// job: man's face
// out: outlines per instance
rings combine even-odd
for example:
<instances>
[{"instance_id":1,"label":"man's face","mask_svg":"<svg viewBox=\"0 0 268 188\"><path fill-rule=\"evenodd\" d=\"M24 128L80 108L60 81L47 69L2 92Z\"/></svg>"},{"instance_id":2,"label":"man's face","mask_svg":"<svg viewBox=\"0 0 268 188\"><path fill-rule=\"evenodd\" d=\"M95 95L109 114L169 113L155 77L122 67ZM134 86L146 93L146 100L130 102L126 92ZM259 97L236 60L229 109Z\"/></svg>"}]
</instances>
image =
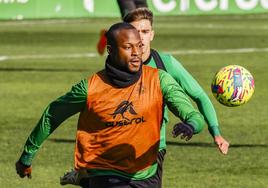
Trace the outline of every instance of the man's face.
<instances>
[{"instance_id":1,"label":"man's face","mask_svg":"<svg viewBox=\"0 0 268 188\"><path fill-rule=\"evenodd\" d=\"M140 35L142 41L143 49L143 61L144 61L149 57L150 53L150 44L153 39L154 35L154 30L153 32L152 27L150 21L146 19L141 19L143 20L135 21L131 22L130 24L134 26L138 31Z\"/></svg>"},{"instance_id":2,"label":"man's face","mask_svg":"<svg viewBox=\"0 0 268 188\"><path fill-rule=\"evenodd\" d=\"M123 29L124 30L120 30L117 34L117 49L112 49L112 54L111 54L120 67L122 67L130 72L138 72L139 69L142 63L142 44L141 39L137 30L133 29L129 30Z\"/></svg>"}]
</instances>

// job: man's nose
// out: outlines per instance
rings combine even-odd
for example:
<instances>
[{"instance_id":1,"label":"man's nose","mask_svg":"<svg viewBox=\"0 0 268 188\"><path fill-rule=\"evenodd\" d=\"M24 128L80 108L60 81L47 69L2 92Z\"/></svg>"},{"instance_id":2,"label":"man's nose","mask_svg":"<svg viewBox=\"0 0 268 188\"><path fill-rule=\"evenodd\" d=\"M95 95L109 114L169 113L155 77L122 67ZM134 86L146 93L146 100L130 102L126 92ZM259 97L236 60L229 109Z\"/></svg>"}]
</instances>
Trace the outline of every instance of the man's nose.
<instances>
[{"instance_id":1,"label":"man's nose","mask_svg":"<svg viewBox=\"0 0 268 188\"><path fill-rule=\"evenodd\" d=\"M132 51L132 55L138 56L139 55L139 51L138 47L133 47Z\"/></svg>"},{"instance_id":2,"label":"man's nose","mask_svg":"<svg viewBox=\"0 0 268 188\"><path fill-rule=\"evenodd\" d=\"M142 41L143 41L143 34L140 30L139 33L139 34Z\"/></svg>"}]
</instances>

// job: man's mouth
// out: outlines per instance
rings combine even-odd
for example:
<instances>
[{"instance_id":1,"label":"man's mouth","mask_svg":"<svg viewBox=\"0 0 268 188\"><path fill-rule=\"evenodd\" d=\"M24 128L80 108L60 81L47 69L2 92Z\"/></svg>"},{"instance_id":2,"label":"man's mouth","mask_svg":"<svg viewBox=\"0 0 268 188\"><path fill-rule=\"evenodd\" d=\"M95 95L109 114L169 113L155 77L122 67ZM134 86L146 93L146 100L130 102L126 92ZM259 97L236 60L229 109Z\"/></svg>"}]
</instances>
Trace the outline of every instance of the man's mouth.
<instances>
[{"instance_id":1,"label":"man's mouth","mask_svg":"<svg viewBox=\"0 0 268 188\"><path fill-rule=\"evenodd\" d=\"M140 66L141 62L141 59L137 58L133 59L131 59L130 62L133 66Z\"/></svg>"}]
</instances>

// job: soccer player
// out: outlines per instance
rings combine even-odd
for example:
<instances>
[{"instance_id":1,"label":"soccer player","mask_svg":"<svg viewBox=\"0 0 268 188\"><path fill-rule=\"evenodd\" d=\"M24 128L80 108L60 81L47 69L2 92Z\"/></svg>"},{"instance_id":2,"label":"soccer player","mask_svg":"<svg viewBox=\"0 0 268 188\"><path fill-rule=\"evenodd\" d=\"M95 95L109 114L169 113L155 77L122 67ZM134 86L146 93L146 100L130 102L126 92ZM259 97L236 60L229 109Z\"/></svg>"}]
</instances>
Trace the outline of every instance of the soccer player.
<instances>
[{"instance_id":1,"label":"soccer player","mask_svg":"<svg viewBox=\"0 0 268 188\"><path fill-rule=\"evenodd\" d=\"M137 8L144 7L148 7L147 2L147 0L117 0L118 5L120 10L122 20L125 15L134 10ZM102 29L100 32L100 36L99 40L97 44L97 50L100 55L103 55L105 51L107 42L105 35L106 29Z\"/></svg>"},{"instance_id":2,"label":"soccer player","mask_svg":"<svg viewBox=\"0 0 268 188\"><path fill-rule=\"evenodd\" d=\"M208 129L219 149L222 154L227 154L229 146L229 143L222 137L219 129L219 125L216 114L215 110L209 98L198 83L184 68L179 61L176 60L172 55L161 53L159 53L151 48L151 42L154 37L153 22L153 13L147 8L137 8L125 16L122 20L133 25L140 33L143 45L143 54L142 59L144 64L153 67L157 67L163 69L167 72L177 81L187 94L197 105L199 110L203 115L208 126ZM165 148L165 127L168 121L167 111L165 109L164 121L161 130L161 139L160 148Z\"/></svg>"},{"instance_id":3,"label":"soccer player","mask_svg":"<svg viewBox=\"0 0 268 188\"><path fill-rule=\"evenodd\" d=\"M221 135L219 128L219 124L217 118L216 112L209 98L202 88L198 83L181 64L180 62L175 59L172 55L161 53L159 53L155 50L151 49L151 43L154 37L153 22L153 13L147 8L137 8L126 15L122 20L131 24L139 31L141 38L143 46L143 52L142 59L144 64L149 66L158 68L163 69L171 75L182 88L189 97L196 103L199 110L202 114L208 126L208 129L216 144L219 150L223 154L228 154L229 143ZM163 123L161 127L161 133L160 146L159 157L162 162L163 159L166 152L166 126L168 122L168 112L167 107L165 107L163 119ZM78 184L80 178L82 174L74 170L69 171L60 179L61 184Z\"/></svg>"},{"instance_id":4,"label":"soccer player","mask_svg":"<svg viewBox=\"0 0 268 188\"><path fill-rule=\"evenodd\" d=\"M162 163L159 159L160 130L162 121L163 107L164 102L174 114L183 121L174 126L173 132L174 136L182 135L187 141L195 134L201 131L204 123L203 116L195 110L187 96L177 82L166 72L142 64L142 42L139 34L135 27L127 23L117 23L110 27L106 34L108 43L107 47L108 55L104 69L96 73L72 87L71 91L49 104L35 128L27 139L22 155L16 163L16 170L20 177L31 176L32 169L31 164L36 153L45 139L67 118L79 112L79 116L76 137L75 162L75 170L86 172L87 178L82 187L106 188L149 187L147 188L161 187L161 178L159 170Z\"/></svg>"}]
</instances>

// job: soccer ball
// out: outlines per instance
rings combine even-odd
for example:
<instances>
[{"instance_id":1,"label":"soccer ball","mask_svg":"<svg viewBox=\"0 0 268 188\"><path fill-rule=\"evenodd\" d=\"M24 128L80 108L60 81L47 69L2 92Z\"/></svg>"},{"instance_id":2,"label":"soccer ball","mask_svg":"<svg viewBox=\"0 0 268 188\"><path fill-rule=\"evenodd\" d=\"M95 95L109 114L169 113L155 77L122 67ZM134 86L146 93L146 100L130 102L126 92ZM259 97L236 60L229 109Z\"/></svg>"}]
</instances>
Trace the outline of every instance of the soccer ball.
<instances>
[{"instance_id":1,"label":"soccer ball","mask_svg":"<svg viewBox=\"0 0 268 188\"><path fill-rule=\"evenodd\" d=\"M243 104L247 103L252 96L254 92L255 85L254 83L254 79L250 72L248 70L241 66L235 65L230 65L225 67L224 67L217 72L212 82L211 87L212 92L215 98L222 104L226 106L239 106Z\"/></svg>"}]
</instances>

